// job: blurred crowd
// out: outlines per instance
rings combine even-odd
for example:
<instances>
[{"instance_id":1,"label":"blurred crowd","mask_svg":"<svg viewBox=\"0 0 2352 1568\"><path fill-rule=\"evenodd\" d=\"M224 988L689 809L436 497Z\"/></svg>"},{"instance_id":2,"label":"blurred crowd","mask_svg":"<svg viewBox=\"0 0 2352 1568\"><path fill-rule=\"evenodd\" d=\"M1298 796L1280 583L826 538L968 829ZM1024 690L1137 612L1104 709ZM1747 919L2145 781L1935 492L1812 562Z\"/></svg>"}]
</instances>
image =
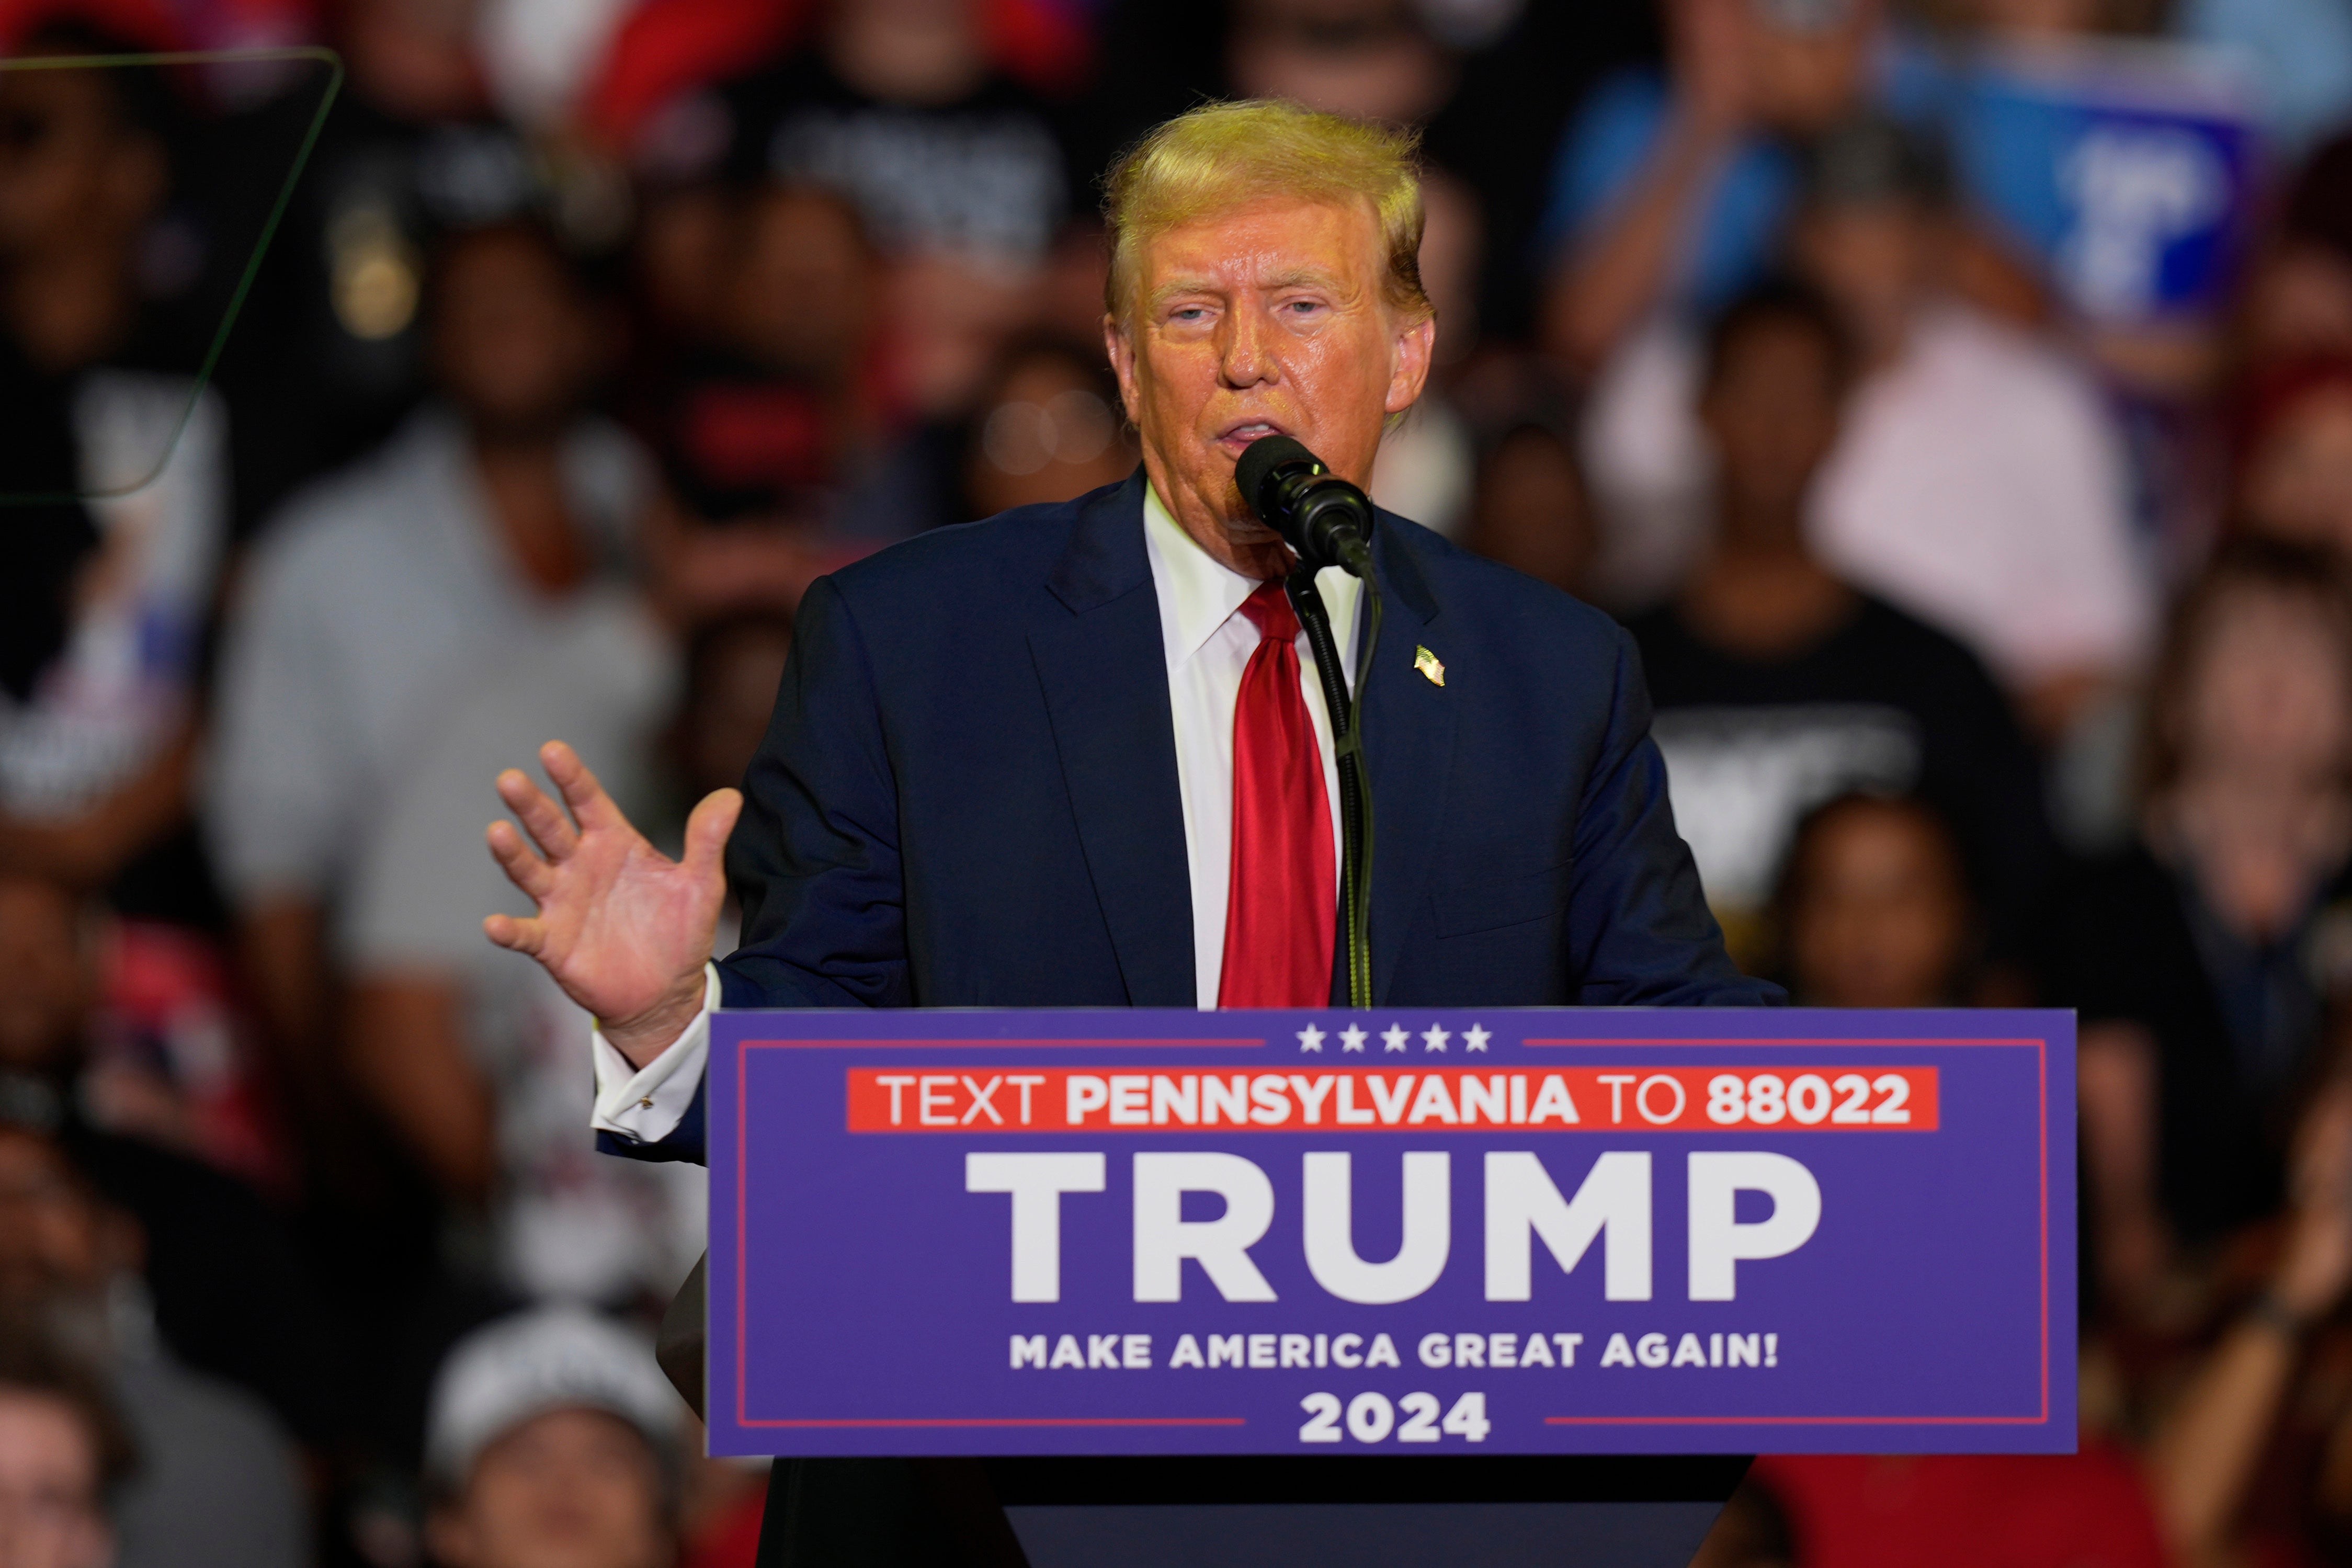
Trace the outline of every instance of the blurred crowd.
<instances>
[{"instance_id":1,"label":"blurred crowd","mask_svg":"<svg viewBox=\"0 0 2352 1568\"><path fill-rule=\"evenodd\" d=\"M1383 505L1624 617L1644 657L1676 815L1738 959L1815 1006L2043 1005L2080 1010L2084 1448L2074 1459L1764 1459L1706 1548L1709 1565L2306 1563L2352 1561L2352 13L2327 0L0 0L0 1558L61 1568L717 1568L751 1563L765 1472L709 1459L652 1355L651 1325L702 1247L699 1173L593 1155L584 1019L478 923L516 899L480 845L495 773L562 736L635 816L674 837L692 800L739 779L762 732L808 582L896 539L1123 479L1139 458L1102 354L1099 171L1140 130L1204 97L1271 96L1424 130L1427 286L1440 310L1433 390L1384 442L1372 488ZM93 69L54 61L122 52L262 48L266 58Z\"/></svg>"}]
</instances>

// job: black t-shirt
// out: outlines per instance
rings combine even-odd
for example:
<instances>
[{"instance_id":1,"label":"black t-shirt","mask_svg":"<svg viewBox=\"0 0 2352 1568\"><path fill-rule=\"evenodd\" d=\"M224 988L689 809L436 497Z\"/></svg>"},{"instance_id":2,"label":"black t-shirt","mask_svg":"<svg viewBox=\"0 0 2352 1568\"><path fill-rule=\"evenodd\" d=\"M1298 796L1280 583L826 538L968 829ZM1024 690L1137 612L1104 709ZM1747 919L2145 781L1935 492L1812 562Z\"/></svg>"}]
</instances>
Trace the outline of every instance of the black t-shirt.
<instances>
[{"instance_id":1,"label":"black t-shirt","mask_svg":"<svg viewBox=\"0 0 2352 1568\"><path fill-rule=\"evenodd\" d=\"M341 1415L333 1348L320 1303L283 1226L259 1197L233 1178L184 1155L68 1118L58 1132L67 1156L98 1192L137 1219L144 1236L144 1274L152 1290L158 1331L189 1365L235 1382L263 1399L305 1442L327 1441Z\"/></svg>"},{"instance_id":2,"label":"black t-shirt","mask_svg":"<svg viewBox=\"0 0 2352 1568\"><path fill-rule=\"evenodd\" d=\"M1767 900L1797 821L1813 806L1853 788L1916 794L1950 823L1999 952L2012 951L2053 858L2036 759L2005 698L1979 660L1956 640L1875 598L1858 595L1852 615L1812 646L1787 658L1759 660L1704 640L1671 605L1632 620L1656 713L1654 732L1666 755L1678 824L1691 842L1713 901L1759 908Z\"/></svg>"},{"instance_id":3,"label":"black t-shirt","mask_svg":"<svg viewBox=\"0 0 2352 1568\"><path fill-rule=\"evenodd\" d=\"M817 54L803 52L772 68L730 83L717 96L728 117L727 173L738 178L801 179L838 189L857 205L876 242L887 251L929 250L992 254L1024 263L1040 259L1069 209L1073 180L1056 119L1043 100L1006 77L991 76L965 99L944 105L910 105L881 101L843 81Z\"/></svg>"},{"instance_id":4,"label":"black t-shirt","mask_svg":"<svg viewBox=\"0 0 2352 1568\"><path fill-rule=\"evenodd\" d=\"M2075 1008L2083 1029L2111 1022L2137 1025L2155 1041L2159 1078L2158 1183L2160 1203L2177 1232L2189 1241L2210 1239L2274 1211L2284 1195L2283 1159L2292 1113L2324 1040L2326 1007L2315 980L2326 951L2340 942L2352 872L2338 870L2324 883L2301 921L2279 940L2259 947L2226 931L2189 879L2137 844L2122 853L2072 868L2058 880L2036 943L2045 1003Z\"/></svg>"}]
</instances>

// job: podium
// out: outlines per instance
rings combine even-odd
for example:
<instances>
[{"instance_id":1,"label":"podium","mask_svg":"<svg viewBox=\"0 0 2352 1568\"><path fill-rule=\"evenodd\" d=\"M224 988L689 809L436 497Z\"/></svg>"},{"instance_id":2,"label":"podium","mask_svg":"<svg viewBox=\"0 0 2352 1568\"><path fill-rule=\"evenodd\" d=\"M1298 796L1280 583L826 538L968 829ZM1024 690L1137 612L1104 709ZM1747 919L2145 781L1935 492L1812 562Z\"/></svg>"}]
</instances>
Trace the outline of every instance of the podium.
<instances>
[{"instance_id":1,"label":"podium","mask_svg":"<svg viewBox=\"0 0 2352 1568\"><path fill-rule=\"evenodd\" d=\"M1754 1451L2070 1453L2074 1447L2073 1016L2050 1012L1325 1011L726 1013L715 1020L707 1102L712 1184L706 1405L713 1453L779 1456L762 1563L1082 1565L1537 1563L1648 1568L1688 1562Z\"/></svg>"}]
</instances>

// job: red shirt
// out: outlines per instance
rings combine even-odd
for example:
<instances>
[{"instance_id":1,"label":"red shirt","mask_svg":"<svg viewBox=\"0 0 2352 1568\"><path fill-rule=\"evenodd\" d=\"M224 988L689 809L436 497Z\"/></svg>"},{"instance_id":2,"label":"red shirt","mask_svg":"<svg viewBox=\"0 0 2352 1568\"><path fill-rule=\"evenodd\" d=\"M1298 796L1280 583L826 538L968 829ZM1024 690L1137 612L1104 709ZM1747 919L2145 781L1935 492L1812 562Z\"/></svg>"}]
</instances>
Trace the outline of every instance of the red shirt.
<instances>
[{"instance_id":1,"label":"red shirt","mask_svg":"<svg viewBox=\"0 0 2352 1568\"><path fill-rule=\"evenodd\" d=\"M1810 1568L2164 1568L2168 1559L2138 1468L2111 1447L2090 1447L2075 1457L1977 1456L1906 1457L1769 1456L1758 1458L1751 1478L1769 1490L1786 1515L1798 1561Z\"/></svg>"}]
</instances>

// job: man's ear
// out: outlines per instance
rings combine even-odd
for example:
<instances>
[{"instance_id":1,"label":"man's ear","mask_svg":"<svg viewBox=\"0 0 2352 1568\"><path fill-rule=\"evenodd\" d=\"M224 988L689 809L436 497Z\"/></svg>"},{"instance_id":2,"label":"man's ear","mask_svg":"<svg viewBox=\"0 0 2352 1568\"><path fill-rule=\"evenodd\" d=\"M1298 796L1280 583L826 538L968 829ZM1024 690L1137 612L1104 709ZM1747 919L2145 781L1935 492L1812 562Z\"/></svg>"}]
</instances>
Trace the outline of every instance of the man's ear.
<instances>
[{"instance_id":1,"label":"man's ear","mask_svg":"<svg viewBox=\"0 0 2352 1568\"><path fill-rule=\"evenodd\" d=\"M1107 355L1117 378L1127 419L1131 424L1139 423L1139 403L1136 382L1137 356L1130 338L1118 317L1106 311L1102 323Z\"/></svg>"},{"instance_id":2,"label":"man's ear","mask_svg":"<svg viewBox=\"0 0 2352 1568\"><path fill-rule=\"evenodd\" d=\"M1392 374L1384 405L1385 412L1393 416L1410 409L1422 395L1433 363L1436 325L1433 314L1400 327L1392 346Z\"/></svg>"}]
</instances>

